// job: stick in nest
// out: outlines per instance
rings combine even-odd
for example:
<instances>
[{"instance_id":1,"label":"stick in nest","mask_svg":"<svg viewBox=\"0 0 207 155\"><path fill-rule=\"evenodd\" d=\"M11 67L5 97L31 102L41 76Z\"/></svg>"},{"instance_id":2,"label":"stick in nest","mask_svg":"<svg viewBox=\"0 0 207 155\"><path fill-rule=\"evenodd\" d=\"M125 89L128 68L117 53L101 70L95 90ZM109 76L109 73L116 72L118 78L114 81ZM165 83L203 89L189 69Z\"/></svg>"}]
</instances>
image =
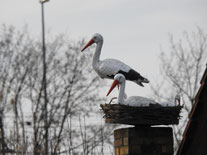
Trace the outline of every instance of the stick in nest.
<instances>
[{"instance_id":1,"label":"stick in nest","mask_svg":"<svg viewBox=\"0 0 207 155\"><path fill-rule=\"evenodd\" d=\"M110 101L109 104L111 104L111 102L115 99L117 99L117 97L113 97Z\"/></svg>"}]
</instances>

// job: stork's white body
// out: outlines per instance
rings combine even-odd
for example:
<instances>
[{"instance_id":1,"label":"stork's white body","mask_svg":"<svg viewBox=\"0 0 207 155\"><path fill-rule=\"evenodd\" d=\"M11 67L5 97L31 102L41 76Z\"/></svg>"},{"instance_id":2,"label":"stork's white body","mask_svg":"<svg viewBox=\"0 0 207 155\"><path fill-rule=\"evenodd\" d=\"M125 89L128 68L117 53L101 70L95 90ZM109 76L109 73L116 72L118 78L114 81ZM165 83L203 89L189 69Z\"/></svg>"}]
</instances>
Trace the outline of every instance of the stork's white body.
<instances>
[{"instance_id":1,"label":"stork's white body","mask_svg":"<svg viewBox=\"0 0 207 155\"><path fill-rule=\"evenodd\" d=\"M154 100L147 98L139 96L132 96L128 98L127 98L124 103L125 105L132 106L150 106L152 104L157 104Z\"/></svg>"},{"instance_id":2,"label":"stork's white body","mask_svg":"<svg viewBox=\"0 0 207 155\"><path fill-rule=\"evenodd\" d=\"M93 67L94 69L101 78L108 78L112 79L110 77L115 75L121 70L125 72L129 72L129 71L131 68L127 65L118 60L112 59L106 59L102 61L99 61L99 62L94 64Z\"/></svg>"}]
</instances>

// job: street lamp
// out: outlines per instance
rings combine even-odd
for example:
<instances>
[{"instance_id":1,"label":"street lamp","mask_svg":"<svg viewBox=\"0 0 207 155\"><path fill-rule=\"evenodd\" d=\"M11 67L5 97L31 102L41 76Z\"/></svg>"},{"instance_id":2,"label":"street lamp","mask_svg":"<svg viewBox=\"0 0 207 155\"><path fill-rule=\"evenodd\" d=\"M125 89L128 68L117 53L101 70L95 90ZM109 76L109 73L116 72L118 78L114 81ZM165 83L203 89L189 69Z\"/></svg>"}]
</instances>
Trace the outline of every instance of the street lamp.
<instances>
[{"instance_id":1,"label":"street lamp","mask_svg":"<svg viewBox=\"0 0 207 155\"><path fill-rule=\"evenodd\" d=\"M50 1L48 0L40 0L41 5L42 19L42 51L43 67L43 81L42 85L43 83L44 99L44 110L45 108L44 118L45 136L45 155L48 155L48 115L47 106L48 102L47 97L47 80L46 75L47 71L46 60L46 54L45 37L45 33L44 16L44 3Z\"/></svg>"}]
</instances>

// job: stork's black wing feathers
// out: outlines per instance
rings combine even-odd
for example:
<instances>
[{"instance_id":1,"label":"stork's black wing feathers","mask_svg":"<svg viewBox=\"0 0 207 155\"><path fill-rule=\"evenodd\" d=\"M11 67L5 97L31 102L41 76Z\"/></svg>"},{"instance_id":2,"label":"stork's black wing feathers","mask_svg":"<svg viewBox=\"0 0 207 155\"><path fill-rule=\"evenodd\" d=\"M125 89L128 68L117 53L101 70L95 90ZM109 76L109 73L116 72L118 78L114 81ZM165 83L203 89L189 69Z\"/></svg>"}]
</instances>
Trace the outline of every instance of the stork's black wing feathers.
<instances>
[{"instance_id":1,"label":"stork's black wing feathers","mask_svg":"<svg viewBox=\"0 0 207 155\"><path fill-rule=\"evenodd\" d=\"M140 75L139 73L132 69L130 69L129 72L124 72L121 70L118 71L118 73L120 73L124 75L126 79L126 80L135 81L139 81L137 80L143 81L145 78Z\"/></svg>"},{"instance_id":2,"label":"stork's black wing feathers","mask_svg":"<svg viewBox=\"0 0 207 155\"><path fill-rule=\"evenodd\" d=\"M127 72L120 70L115 74L118 74L119 73L124 75L126 79L127 80L135 82L141 86L145 86L142 84L142 82L147 83L149 83L149 80L140 75L139 73L132 69L131 69ZM108 79L109 78L113 79L115 75L108 75Z\"/></svg>"}]
</instances>

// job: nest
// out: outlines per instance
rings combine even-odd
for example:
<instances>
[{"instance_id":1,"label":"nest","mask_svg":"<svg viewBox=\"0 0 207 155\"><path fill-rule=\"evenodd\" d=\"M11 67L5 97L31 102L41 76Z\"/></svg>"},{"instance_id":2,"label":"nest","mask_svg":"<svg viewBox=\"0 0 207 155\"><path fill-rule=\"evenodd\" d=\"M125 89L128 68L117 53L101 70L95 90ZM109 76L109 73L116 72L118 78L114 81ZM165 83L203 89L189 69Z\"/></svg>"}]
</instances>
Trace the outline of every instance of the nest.
<instances>
[{"instance_id":1,"label":"nest","mask_svg":"<svg viewBox=\"0 0 207 155\"><path fill-rule=\"evenodd\" d=\"M181 116L180 117L180 112L183 106L177 105L179 106L172 106L164 107L158 104L156 105L151 105L147 107L133 107L124 105L116 104L102 104L100 105L104 113L104 118L106 119L106 123L115 123L133 125L163 125L178 124Z\"/></svg>"}]
</instances>

